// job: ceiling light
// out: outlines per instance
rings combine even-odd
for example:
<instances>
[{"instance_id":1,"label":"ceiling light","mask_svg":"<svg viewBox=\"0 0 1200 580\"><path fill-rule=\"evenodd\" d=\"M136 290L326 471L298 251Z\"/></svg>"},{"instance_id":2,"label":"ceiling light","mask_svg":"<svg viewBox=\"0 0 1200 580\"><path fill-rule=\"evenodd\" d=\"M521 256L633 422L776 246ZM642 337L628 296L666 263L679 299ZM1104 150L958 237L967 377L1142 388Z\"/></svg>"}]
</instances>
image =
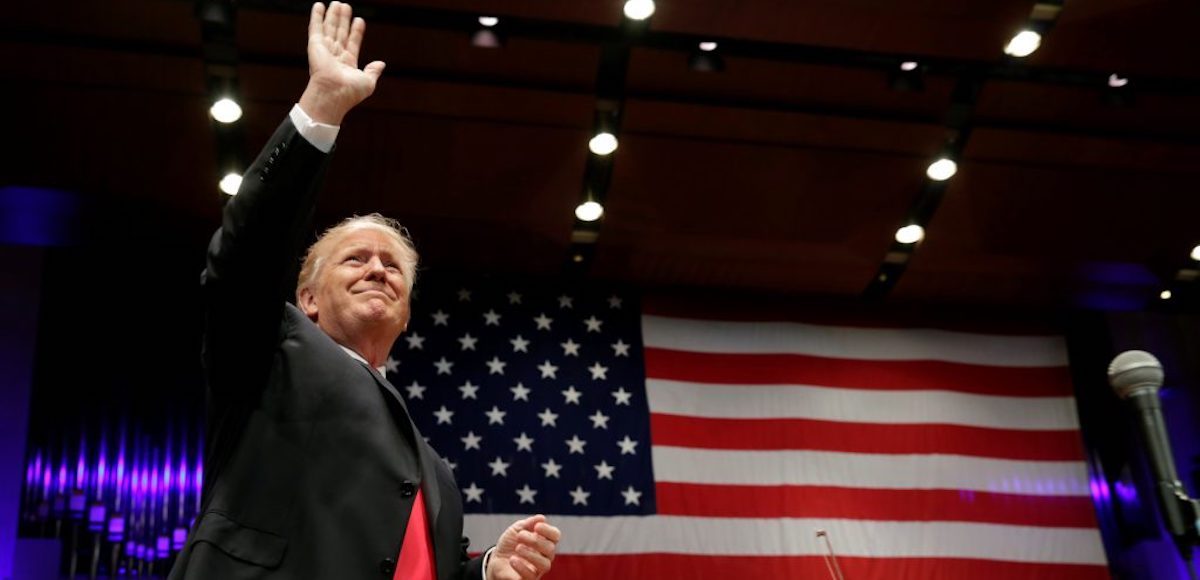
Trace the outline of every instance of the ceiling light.
<instances>
[{"instance_id":1,"label":"ceiling light","mask_svg":"<svg viewBox=\"0 0 1200 580\"><path fill-rule=\"evenodd\" d=\"M625 16L633 20L644 20L650 17L655 12L655 3L651 0L627 0L623 8Z\"/></svg>"},{"instance_id":2,"label":"ceiling light","mask_svg":"<svg viewBox=\"0 0 1200 580\"><path fill-rule=\"evenodd\" d=\"M1190 252L1190 256L1193 260L1200 261L1200 245L1196 245Z\"/></svg>"},{"instance_id":3,"label":"ceiling light","mask_svg":"<svg viewBox=\"0 0 1200 580\"><path fill-rule=\"evenodd\" d=\"M592 153L603 156L610 154L617 149L618 145L617 139L613 134L606 132L601 132L592 138L589 142L589 148Z\"/></svg>"},{"instance_id":4,"label":"ceiling light","mask_svg":"<svg viewBox=\"0 0 1200 580\"><path fill-rule=\"evenodd\" d=\"M1108 86L1111 88L1120 88L1126 86L1129 82L1129 78L1123 78L1114 73L1108 77Z\"/></svg>"},{"instance_id":5,"label":"ceiling light","mask_svg":"<svg viewBox=\"0 0 1200 580\"><path fill-rule=\"evenodd\" d=\"M477 19L479 24L485 27L492 27L496 26L499 22L499 18L492 16L481 16Z\"/></svg>"},{"instance_id":6,"label":"ceiling light","mask_svg":"<svg viewBox=\"0 0 1200 580\"><path fill-rule=\"evenodd\" d=\"M1016 57L1027 57L1039 48L1041 40L1041 35L1031 30L1026 29L1021 31L1014 36L1004 48L1004 52L1009 55Z\"/></svg>"},{"instance_id":7,"label":"ceiling light","mask_svg":"<svg viewBox=\"0 0 1200 580\"><path fill-rule=\"evenodd\" d=\"M1172 296L1172 294L1170 290L1163 290L1159 295L1161 299L1166 300L1170 299Z\"/></svg>"},{"instance_id":8,"label":"ceiling light","mask_svg":"<svg viewBox=\"0 0 1200 580\"><path fill-rule=\"evenodd\" d=\"M242 117L242 109L235 101L229 98L222 98L214 102L210 109L210 113L213 118L219 122L228 124L236 121Z\"/></svg>"},{"instance_id":9,"label":"ceiling light","mask_svg":"<svg viewBox=\"0 0 1200 580\"><path fill-rule=\"evenodd\" d=\"M604 210L602 205L595 201L589 200L577 206L575 210L576 217L581 221L590 222L598 220L603 214Z\"/></svg>"},{"instance_id":10,"label":"ceiling light","mask_svg":"<svg viewBox=\"0 0 1200 580\"><path fill-rule=\"evenodd\" d=\"M243 179L241 175L235 172L232 172L225 175L219 182L219 188L225 193L232 196L237 194Z\"/></svg>"},{"instance_id":11,"label":"ceiling light","mask_svg":"<svg viewBox=\"0 0 1200 580\"><path fill-rule=\"evenodd\" d=\"M915 61L906 61L901 63L899 68L903 71L908 72L918 69L919 63Z\"/></svg>"},{"instance_id":12,"label":"ceiling light","mask_svg":"<svg viewBox=\"0 0 1200 580\"><path fill-rule=\"evenodd\" d=\"M699 50L706 52L710 52L715 50L718 46L717 42L706 41L704 42L700 42L698 46Z\"/></svg>"},{"instance_id":13,"label":"ceiling light","mask_svg":"<svg viewBox=\"0 0 1200 580\"><path fill-rule=\"evenodd\" d=\"M921 225L912 224L898 229L895 234L895 240L900 243L907 244L912 244L921 241L924 237L924 229Z\"/></svg>"},{"instance_id":14,"label":"ceiling light","mask_svg":"<svg viewBox=\"0 0 1200 580\"><path fill-rule=\"evenodd\" d=\"M929 165L926 172L927 176L931 179L937 181L944 181L955 175L957 168L956 162L947 158L941 158Z\"/></svg>"}]
</instances>

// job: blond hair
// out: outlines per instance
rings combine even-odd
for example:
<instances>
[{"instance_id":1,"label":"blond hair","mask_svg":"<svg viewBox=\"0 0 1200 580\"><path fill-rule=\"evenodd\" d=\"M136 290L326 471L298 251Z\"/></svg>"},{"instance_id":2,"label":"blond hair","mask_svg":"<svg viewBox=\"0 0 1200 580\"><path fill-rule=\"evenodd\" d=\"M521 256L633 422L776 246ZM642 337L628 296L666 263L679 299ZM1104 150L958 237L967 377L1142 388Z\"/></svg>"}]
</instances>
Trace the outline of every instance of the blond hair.
<instances>
[{"instance_id":1,"label":"blond hair","mask_svg":"<svg viewBox=\"0 0 1200 580\"><path fill-rule=\"evenodd\" d=\"M301 289L312 288L315 284L324 262L342 236L356 229L371 228L380 230L391 236L403 249L400 266L410 297L416 278L416 273L419 257L407 230L396 220L376 213L365 215L355 215L340 222L324 231L308 249L304 257L298 279L296 292L298 299Z\"/></svg>"}]
</instances>

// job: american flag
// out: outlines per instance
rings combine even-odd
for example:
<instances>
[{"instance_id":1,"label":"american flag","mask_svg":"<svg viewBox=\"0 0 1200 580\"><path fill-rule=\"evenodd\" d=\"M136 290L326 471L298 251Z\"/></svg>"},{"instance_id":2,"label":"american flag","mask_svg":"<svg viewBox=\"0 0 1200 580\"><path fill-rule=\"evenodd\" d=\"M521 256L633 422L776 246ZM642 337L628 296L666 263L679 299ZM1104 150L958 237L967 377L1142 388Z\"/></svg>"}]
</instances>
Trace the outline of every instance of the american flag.
<instances>
[{"instance_id":1,"label":"american flag","mask_svg":"<svg viewBox=\"0 0 1200 580\"><path fill-rule=\"evenodd\" d=\"M454 470L463 497L472 551L484 550L513 519L545 512L565 533L550 577L562 579L639 578L832 577L821 529L832 541L845 579L960 578L1096 579L1110 577L1095 518L1062 337L988 334L914 327L838 325L677 315L667 303L645 310L633 294L596 289L456 284L424 287L414 301L413 320L389 359L388 378L404 395L418 427Z\"/></svg>"}]
</instances>

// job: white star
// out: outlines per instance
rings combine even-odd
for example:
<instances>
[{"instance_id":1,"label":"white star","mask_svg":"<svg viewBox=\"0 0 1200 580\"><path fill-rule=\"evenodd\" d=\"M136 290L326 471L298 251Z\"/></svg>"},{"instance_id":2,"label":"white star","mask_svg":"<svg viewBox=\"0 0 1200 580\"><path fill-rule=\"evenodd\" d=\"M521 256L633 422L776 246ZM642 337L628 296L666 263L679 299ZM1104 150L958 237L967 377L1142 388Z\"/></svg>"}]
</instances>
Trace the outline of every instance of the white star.
<instances>
[{"instance_id":1,"label":"white star","mask_svg":"<svg viewBox=\"0 0 1200 580\"><path fill-rule=\"evenodd\" d=\"M451 374L451 370L454 363L447 360L444 356L439 359L440 360L433 362L437 368L437 375L447 374L446 375Z\"/></svg>"},{"instance_id":2,"label":"white star","mask_svg":"<svg viewBox=\"0 0 1200 580\"><path fill-rule=\"evenodd\" d=\"M578 356L579 350L581 346L579 343L575 343L570 337L566 342L560 343L560 345L564 350L564 356Z\"/></svg>"},{"instance_id":3,"label":"white star","mask_svg":"<svg viewBox=\"0 0 1200 580\"><path fill-rule=\"evenodd\" d=\"M469 399L467 398L478 400L477 393L480 387L472 384L469 380L457 388L462 392L462 400Z\"/></svg>"},{"instance_id":4,"label":"white star","mask_svg":"<svg viewBox=\"0 0 1200 580\"><path fill-rule=\"evenodd\" d=\"M596 470L598 479L607 479L612 480L613 478L612 474L615 469L615 466L611 466L606 463L606 461L601 461L601 463L593 466Z\"/></svg>"},{"instance_id":5,"label":"white star","mask_svg":"<svg viewBox=\"0 0 1200 580\"><path fill-rule=\"evenodd\" d=\"M560 295L558 298L558 303L560 308L573 308L573 298L569 296L565 295Z\"/></svg>"},{"instance_id":6,"label":"white star","mask_svg":"<svg viewBox=\"0 0 1200 580\"><path fill-rule=\"evenodd\" d=\"M479 339L473 337L468 333L463 336L457 339L461 346L462 350L475 350L475 346Z\"/></svg>"},{"instance_id":7,"label":"white star","mask_svg":"<svg viewBox=\"0 0 1200 580\"><path fill-rule=\"evenodd\" d=\"M519 382L516 386L509 388L513 393L514 401L519 400L529 401L528 395L532 391Z\"/></svg>"},{"instance_id":8,"label":"white star","mask_svg":"<svg viewBox=\"0 0 1200 580\"><path fill-rule=\"evenodd\" d=\"M617 444L621 450L621 455L632 454L636 455L636 448L638 441L632 440L627 434L623 439L617 442Z\"/></svg>"},{"instance_id":9,"label":"white star","mask_svg":"<svg viewBox=\"0 0 1200 580\"><path fill-rule=\"evenodd\" d=\"M538 330L545 330L549 331L553 319L549 318L542 312L539 316L534 318Z\"/></svg>"},{"instance_id":10,"label":"white star","mask_svg":"<svg viewBox=\"0 0 1200 580\"><path fill-rule=\"evenodd\" d=\"M507 413L505 411L501 411L498 407L494 405L491 410L484 413L488 418L488 425L496 424L503 425L504 423L504 418Z\"/></svg>"},{"instance_id":11,"label":"white star","mask_svg":"<svg viewBox=\"0 0 1200 580\"><path fill-rule=\"evenodd\" d=\"M608 297L608 304L610 308L619 309L622 305L622 299L615 295Z\"/></svg>"},{"instance_id":12,"label":"white star","mask_svg":"<svg viewBox=\"0 0 1200 580\"><path fill-rule=\"evenodd\" d=\"M426 389L426 387L421 385L414 381L413 383L405 388L408 394L408 398L411 400L416 399L423 399L423 393Z\"/></svg>"},{"instance_id":13,"label":"white star","mask_svg":"<svg viewBox=\"0 0 1200 580\"><path fill-rule=\"evenodd\" d=\"M490 309L489 311L483 314L485 321L485 326L491 325L500 326L500 321L501 315L493 310L495 309Z\"/></svg>"},{"instance_id":14,"label":"white star","mask_svg":"<svg viewBox=\"0 0 1200 580\"><path fill-rule=\"evenodd\" d=\"M626 391L623 387L619 387L617 391L611 393L616 400L616 405L630 405L630 400L633 393Z\"/></svg>"},{"instance_id":15,"label":"white star","mask_svg":"<svg viewBox=\"0 0 1200 580\"><path fill-rule=\"evenodd\" d=\"M636 491L631 485L627 489L621 492L625 500L625 505L640 505L640 498L643 492Z\"/></svg>"},{"instance_id":16,"label":"white star","mask_svg":"<svg viewBox=\"0 0 1200 580\"><path fill-rule=\"evenodd\" d=\"M541 378L556 378L556 372L559 368L549 362L551 361L547 360L543 364L536 366L541 372Z\"/></svg>"},{"instance_id":17,"label":"white star","mask_svg":"<svg viewBox=\"0 0 1200 580\"><path fill-rule=\"evenodd\" d=\"M521 450L532 452L532 444L535 440L527 436L525 432L522 432L519 437L513 439L517 446L517 451L523 451Z\"/></svg>"},{"instance_id":18,"label":"white star","mask_svg":"<svg viewBox=\"0 0 1200 580\"><path fill-rule=\"evenodd\" d=\"M471 301L471 292L464 288L458 291L457 295L459 301Z\"/></svg>"},{"instance_id":19,"label":"white star","mask_svg":"<svg viewBox=\"0 0 1200 580\"><path fill-rule=\"evenodd\" d=\"M411 350L423 350L423 345L425 338L415 332L404 338L408 343L408 348Z\"/></svg>"},{"instance_id":20,"label":"white star","mask_svg":"<svg viewBox=\"0 0 1200 580\"><path fill-rule=\"evenodd\" d=\"M463 490L467 502L481 502L484 489L478 487L473 481L471 485Z\"/></svg>"},{"instance_id":21,"label":"white star","mask_svg":"<svg viewBox=\"0 0 1200 580\"><path fill-rule=\"evenodd\" d=\"M563 466L557 463L551 458L546 462L541 464L545 471L545 477L549 477L560 478L559 472L560 472Z\"/></svg>"},{"instance_id":22,"label":"white star","mask_svg":"<svg viewBox=\"0 0 1200 580\"><path fill-rule=\"evenodd\" d=\"M437 424L450 424L452 423L451 419L454 413L454 412L449 410L444 404L439 410L434 412L434 414L437 419Z\"/></svg>"},{"instance_id":23,"label":"white star","mask_svg":"<svg viewBox=\"0 0 1200 580\"><path fill-rule=\"evenodd\" d=\"M395 373L399 371L400 361L394 359L389 355L385 364L387 373Z\"/></svg>"},{"instance_id":24,"label":"white star","mask_svg":"<svg viewBox=\"0 0 1200 580\"><path fill-rule=\"evenodd\" d=\"M448 322L449 314L440 309L432 314L434 320L434 325L436 326L440 325L444 326L448 326Z\"/></svg>"},{"instance_id":25,"label":"white star","mask_svg":"<svg viewBox=\"0 0 1200 580\"><path fill-rule=\"evenodd\" d=\"M565 404L580 404L580 398L583 393L579 391L571 384L567 390L561 391L565 398Z\"/></svg>"},{"instance_id":26,"label":"white star","mask_svg":"<svg viewBox=\"0 0 1200 580\"><path fill-rule=\"evenodd\" d=\"M510 304L520 304L522 300L522 295L514 291L508 294L507 296Z\"/></svg>"},{"instance_id":27,"label":"white star","mask_svg":"<svg viewBox=\"0 0 1200 580\"><path fill-rule=\"evenodd\" d=\"M447 458L442 458L442 460L449 469L453 471L457 468L457 463L456 463L452 461Z\"/></svg>"},{"instance_id":28,"label":"white star","mask_svg":"<svg viewBox=\"0 0 1200 580\"><path fill-rule=\"evenodd\" d=\"M531 489L528 484L525 484L523 488L515 490L517 494L520 498L519 503L527 503L534 504L534 496L538 493L537 490Z\"/></svg>"},{"instance_id":29,"label":"white star","mask_svg":"<svg viewBox=\"0 0 1200 580\"><path fill-rule=\"evenodd\" d=\"M528 352L527 348L530 343L531 342L525 339L520 335L517 335L514 339L510 339L510 343L512 344L514 352Z\"/></svg>"},{"instance_id":30,"label":"white star","mask_svg":"<svg viewBox=\"0 0 1200 580\"><path fill-rule=\"evenodd\" d=\"M564 441L569 448L569 454L577 453L582 454L584 453L584 447L587 443L586 440L581 440L576 434L571 439Z\"/></svg>"},{"instance_id":31,"label":"white star","mask_svg":"<svg viewBox=\"0 0 1200 580\"><path fill-rule=\"evenodd\" d=\"M545 427L548 426L552 426L556 427L556 420L559 415L552 412L548 407L542 412L537 415L541 420L541 426Z\"/></svg>"},{"instance_id":32,"label":"white star","mask_svg":"<svg viewBox=\"0 0 1200 580\"><path fill-rule=\"evenodd\" d=\"M464 442L464 450L475 449L480 449L480 444L482 437L474 434L473 431L469 431L467 435L459 439Z\"/></svg>"},{"instance_id":33,"label":"white star","mask_svg":"<svg viewBox=\"0 0 1200 580\"><path fill-rule=\"evenodd\" d=\"M492 471L491 475L495 476L498 475L506 477L507 475L507 469L511 464L503 461L498 455L494 461L486 464L491 467Z\"/></svg>"},{"instance_id":34,"label":"white star","mask_svg":"<svg viewBox=\"0 0 1200 580\"><path fill-rule=\"evenodd\" d=\"M614 356L620 357L621 356L629 357L629 349L631 345L624 343L622 340L618 339L619 340L611 345L615 352Z\"/></svg>"},{"instance_id":35,"label":"white star","mask_svg":"<svg viewBox=\"0 0 1200 580\"><path fill-rule=\"evenodd\" d=\"M593 422L593 427L594 429L598 428L607 429L607 423L610 418L602 413L600 410L596 410L596 412L588 418Z\"/></svg>"},{"instance_id":36,"label":"white star","mask_svg":"<svg viewBox=\"0 0 1200 580\"><path fill-rule=\"evenodd\" d=\"M590 493L583 490L581 486L577 486L575 489L569 492L572 498L572 505L582 505L587 506Z\"/></svg>"},{"instance_id":37,"label":"white star","mask_svg":"<svg viewBox=\"0 0 1200 580\"><path fill-rule=\"evenodd\" d=\"M489 375L494 374L504 375L504 369L507 363L494 356L490 361L486 361L489 371Z\"/></svg>"},{"instance_id":38,"label":"white star","mask_svg":"<svg viewBox=\"0 0 1200 580\"><path fill-rule=\"evenodd\" d=\"M587 332L600 332L601 330L602 321L598 319L593 315L583 321L587 327Z\"/></svg>"},{"instance_id":39,"label":"white star","mask_svg":"<svg viewBox=\"0 0 1200 580\"><path fill-rule=\"evenodd\" d=\"M601 365L598 361L591 366L587 368L591 374L591 378L594 380L607 379L606 375L608 368Z\"/></svg>"}]
</instances>

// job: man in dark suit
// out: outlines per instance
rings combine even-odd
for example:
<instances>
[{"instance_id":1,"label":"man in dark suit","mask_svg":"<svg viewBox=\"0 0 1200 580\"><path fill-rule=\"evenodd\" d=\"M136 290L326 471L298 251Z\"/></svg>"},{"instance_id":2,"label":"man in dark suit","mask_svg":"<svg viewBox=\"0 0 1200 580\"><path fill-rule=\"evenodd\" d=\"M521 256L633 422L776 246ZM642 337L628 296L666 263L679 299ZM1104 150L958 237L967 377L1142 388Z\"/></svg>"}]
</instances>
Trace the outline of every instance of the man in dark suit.
<instances>
[{"instance_id":1,"label":"man in dark suit","mask_svg":"<svg viewBox=\"0 0 1200 580\"><path fill-rule=\"evenodd\" d=\"M356 63L366 24L343 3L314 4L309 27L310 82L299 102L246 173L239 194L225 206L222 228L213 237L203 278L207 310L204 358L208 383L208 440L202 511L171 573L172 579L393 578L408 580L537 580L549 570L561 532L539 515L514 522L483 557L468 559L462 534L463 505L451 472L418 432L395 388L386 381L379 367L406 326L418 255L395 223L378 215L350 219L326 233L307 253L295 294L297 306L285 302L334 139L345 114L372 93L385 65L377 60L360 70Z\"/></svg>"}]
</instances>

